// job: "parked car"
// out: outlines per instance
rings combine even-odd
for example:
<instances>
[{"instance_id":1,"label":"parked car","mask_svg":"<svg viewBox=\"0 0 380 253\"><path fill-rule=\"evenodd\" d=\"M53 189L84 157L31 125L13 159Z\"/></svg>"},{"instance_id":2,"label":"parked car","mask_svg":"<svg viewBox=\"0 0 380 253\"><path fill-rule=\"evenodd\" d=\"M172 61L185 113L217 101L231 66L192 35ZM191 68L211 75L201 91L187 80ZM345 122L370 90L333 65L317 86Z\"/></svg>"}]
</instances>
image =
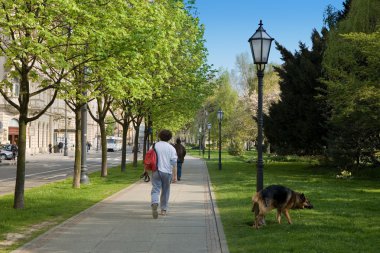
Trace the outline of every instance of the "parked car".
<instances>
[{"instance_id":1,"label":"parked car","mask_svg":"<svg viewBox=\"0 0 380 253\"><path fill-rule=\"evenodd\" d=\"M6 144L4 145L0 145L0 160L12 160L14 157L15 156L17 156L18 149L16 145L12 144ZM15 155L14 155L14 151L15 151Z\"/></svg>"}]
</instances>

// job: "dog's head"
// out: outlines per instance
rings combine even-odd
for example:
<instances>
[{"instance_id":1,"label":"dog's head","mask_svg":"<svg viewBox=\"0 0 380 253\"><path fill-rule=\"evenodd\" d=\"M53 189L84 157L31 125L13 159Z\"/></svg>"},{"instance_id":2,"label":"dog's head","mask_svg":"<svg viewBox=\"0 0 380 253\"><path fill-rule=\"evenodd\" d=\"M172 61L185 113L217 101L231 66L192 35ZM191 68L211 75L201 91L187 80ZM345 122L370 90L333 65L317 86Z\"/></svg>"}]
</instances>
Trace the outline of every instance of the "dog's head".
<instances>
[{"instance_id":1,"label":"dog's head","mask_svg":"<svg viewBox=\"0 0 380 253\"><path fill-rule=\"evenodd\" d=\"M296 196L294 205L292 209L305 209L303 208L312 209L313 207L313 206L309 200L307 199L303 193L296 193Z\"/></svg>"},{"instance_id":2,"label":"dog's head","mask_svg":"<svg viewBox=\"0 0 380 253\"><path fill-rule=\"evenodd\" d=\"M299 204L300 208L301 208L304 209L302 208L312 209L313 207L313 206L309 200L307 199L303 193L302 192L299 196Z\"/></svg>"}]
</instances>

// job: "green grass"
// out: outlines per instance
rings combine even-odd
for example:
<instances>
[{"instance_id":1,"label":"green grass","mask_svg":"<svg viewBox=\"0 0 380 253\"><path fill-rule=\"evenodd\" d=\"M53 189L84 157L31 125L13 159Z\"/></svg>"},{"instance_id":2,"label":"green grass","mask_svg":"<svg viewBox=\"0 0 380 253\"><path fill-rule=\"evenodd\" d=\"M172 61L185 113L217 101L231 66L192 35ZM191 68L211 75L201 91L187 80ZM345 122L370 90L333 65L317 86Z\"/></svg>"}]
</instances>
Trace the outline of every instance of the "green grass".
<instances>
[{"instance_id":1,"label":"green grass","mask_svg":"<svg viewBox=\"0 0 380 253\"><path fill-rule=\"evenodd\" d=\"M290 210L293 225L288 225L284 216L280 225L275 221L275 210L266 216L267 225L258 230L251 228L253 221L253 215L251 211L251 198L256 190L256 164L245 162L256 158L252 152L244 157L235 158L223 153L222 158L223 169L218 171L218 162L216 151L207 163L213 186L216 193L217 202L228 244L231 253L266 252L379 252L380 246L380 169L369 171L370 177L363 175L349 179L336 179L336 169L317 166L315 160L290 158L284 159L265 158L266 162L264 166L264 187L273 184L279 184L287 186L298 192L303 192L311 201L314 206L313 210ZM191 151L195 156L200 153ZM205 158L207 162L207 152Z\"/></svg>"},{"instance_id":2,"label":"green grass","mask_svg":"<svg viewBox=\"0 0 380 253\"><path fill-rule=\"evenodd\" d=\"M8 252L16 248L54 226L62 222L95 204L96 203L130 185L138 180L142 170L140 163L137 169L128 167L126 173L120 173L120 167L107 170L109 175L105 178L100 178L100 172L95 172L90 175L90 184L86 185L82 185L80 189L72 189L72 178L31 189L25 191L25 208L21 210L16 210L12 208L13 202L13 195L0 196L0 252ZM28 236L12 245L6 246L1 244L6 238L9 233L16 233L25 234Z\"/></svg>"}]
</instances>

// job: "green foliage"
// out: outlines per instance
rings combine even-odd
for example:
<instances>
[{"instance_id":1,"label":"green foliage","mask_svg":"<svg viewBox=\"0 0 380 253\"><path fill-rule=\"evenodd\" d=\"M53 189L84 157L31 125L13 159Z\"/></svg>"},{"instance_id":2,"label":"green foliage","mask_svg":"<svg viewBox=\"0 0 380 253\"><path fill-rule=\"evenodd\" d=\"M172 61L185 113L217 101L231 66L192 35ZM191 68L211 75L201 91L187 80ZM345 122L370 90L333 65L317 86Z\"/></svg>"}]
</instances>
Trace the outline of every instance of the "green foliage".
<instances>
[{"instance_id":1,"label":"green foliage","mask_svg":"<svg viewBox=\"0 0 380 253\"><path fill-rule=\"evenodd\" d=\"M324 65L326 72L326 80L328 95L328 104L332 109L329 121L330 132L329 145L329 153L335 161L341 168L351 169L363 165L366 161L378 166L380 162L376 154L380 147L380 123L379 119L380 111L380 75L378 70L379 62L379 48L380 3L376 1L353 1L347 18L338 23L336 27L329 35L328 48L325 54Z\"/></svg>"},{"instance_id":2,"label":"green foliage","mask_svg":"<svg viewBox=\"0 0 380 253\"><path fill-rule=\"evenodd\" d=\"M253 80L257 82L249 72L251 69L253 72L252 64L249 64L245 54L238 57L238 65L242 73L241 82L243 91L239 94L237 90L232 87L232 83L233 73L230 73L225 70L220 70L216 78L213 80L215 87L212 95L208 97L202 108L199 110L192 128L193 135L197 136L199 127L206 129L207 123L211 123L211 139L215 147L219 138L219 123L217 117L217 112L220 108L224 113L222 123L222 146L228 148L231 153L238 155L243 154L246 142L252 142L256 139L257 131L256 115L257 101L257 95L254 87ZM272 66L268 66L265 78L265 99L264 103L267 108L272 101L277 99L278 76L273 70Z\"/></svg>"},{"instance_id":3,"label":"green foliage","mask_svg":"<svg viewBox=\"0 0 380 253\"><path fill-rule=\"evenodd\" d=\"M236 138L229 141L228 151L228 155L229 154L233 156L239 156L243 155L245 151L244 148L244 141Z\"/></svg>"},{"instance_id":4,"label":"green foliage","mask_svg":"<svg viewBox=\"0 0 380 253\"><path fill-rule=\"evenodd\" d=\"M229 139L233 136L239 131L238 128L233 128L230 123L234 120L234 116L236 106L238 102L238 95L236 91L231 87L229 73L226 71L221 71L217 77L213 81L215 85L210 88L213 88L213 94L207 98L204 106L199 113L200 115L195 123L197 125L202 125L201 121L207 124L209 121L212 125L211 132L211 139L216 140L220 137L219 136L217 113L220 108L223 112L222 127L222 142ZM208 112L207 119L201 118L205 116L203 112L205 110ZM198 127L195 127L195 131L197 131Z\"/></svg>"},{"instance_id":5,"label":"green foliage","mask_svg":"<svg viewBox=\"0 0 380 253\"><path fill-rule=\"evenodd\" d=\"M246 108L249 104L244 99L240 98L234 106L232 116L227 123L225 127L227 131L226 136L228 144L228 148L229 154L240 155L244 154L245 144L249 141L254 141L256 134L256 128L257 126L250 113L250 108Z\"/></svg>"},{"instance_id":6,"label":"green foliage","mask_svg":"<svg viewBox=\"0 0 380 253\"><path fill-rule=\"evenodd\" d=\"M169 1L154 1L154 3L147 1L138 4L134 19L125 24L130 30L130 35L124 41L124 48L123 57L119 59L124 78L122 95L117 97L114 108L119 108L128 111L135 116L144 117L148 115L153 124L154 131L166 128L176 131L191 120L191 117L200 106L209 92L208 83L210 68L206 63L207 50L204 45L203 33L204 29L195 14L191 13L192 7L191 1L186 5L180 1L171 0ZM119 104L125 105L120 108Z\"/></svg>"},{"instance_id":7,"label":"green foliage","mask_svg":"<svg viewBox=\"0 0 380 253\"><path fill-rule=\"evenodd\" d=\"M110 115L111 116L106 116L105 120L106 126L106 135L109 136L114 136L115 133L116 123L112 116Z\"/></svg>"},{"instance_id":8,"label":"green foliage","mask_svg":"<svg viewBox=\"0 0 380 253\"><path fill-rule=\"evenodd\" d=\"M353 0L345 0L343 3L343 10L336 10L336 8L331 5L328 5L325 10L324 17L324 23L331 29L335 28L337 26L338 22L346 18L349 12L352 1Z\"/></svg>"},{"instance_id":9,"label":"green foliage","mask_svg":"<svg viewBox=\"0 0 380 253\"><path fill-rule=\"evenodd\" d=\"M315 29L311 35L312 44L312 48L308 49L304 44L300 43L299 50L294 55L278 43L276 43L277 49L281 52L284 63L281 67L274 67L275 71L279 74L280 80L281 97L279 101L271 106L269 110L269 115L264 117L264 129L265 134L275 151L282 154L299 154L304 155L319 154L323 152L323 146L326 146L325 139L327 134L326 127L326 120L325 116L327 112L323 90L325 89L325 85L319 80L322 75L322 56L326 46L325 44L326 30L323 30L321 36Z\"/></svg>"}]
</instances>

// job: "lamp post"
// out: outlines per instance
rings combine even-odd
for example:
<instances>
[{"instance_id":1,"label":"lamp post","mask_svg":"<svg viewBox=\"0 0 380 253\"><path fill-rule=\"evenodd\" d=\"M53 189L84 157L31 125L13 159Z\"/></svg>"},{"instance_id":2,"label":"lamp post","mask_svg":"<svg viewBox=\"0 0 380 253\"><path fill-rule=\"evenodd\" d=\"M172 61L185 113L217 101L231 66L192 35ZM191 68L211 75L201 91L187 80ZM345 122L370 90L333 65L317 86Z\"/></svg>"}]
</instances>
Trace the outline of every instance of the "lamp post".
<instances>
[{"instance_id":1,"label":"lamp post","mask_svg":"<svg viewBox=\"0 0 380 253\"><path fill-rule=\"evenodd\" d=\"M64 156L68 156L68 147L67 136L68 138L67 133L67 104L65 99L65 128L64 145ZM68 28L68 40L69 42L72 33L72 29L70 25Z\"/></svg>"},{"instance_id":2,"label":"lamp post","mask_svg":"<svg viewBox=\"0 0 380 253\"><path fill-rule=\"evenodd\" d=\"M201 155L201 139L202 129L203 128L199 127L199 155Z\"/></svg>"},{"instance_id":3,"label":"lamp post","mask_svg":"<svg viewBox=\"0 0 380 253\"><path fill-rule=\"evenodd\" d=\"M87 107L87 103L84 103L81 108L81 170L80 183L83 184L87 184L90 182L89 178L87 174L88 171L87 166L87 111L88 111ZM84 79L88 73L88 69L86 66L84 69ZM86 91L82 93L86 96L87 92Z\"/></svg>"},{"instance_id":4,"label":"lamp post","mask_svg":"<svg viewBox=\"0 0 380 253\"><path fill-rule=\"evenodd\" d=\"M217 113L217 117L219 125L219 161L218 166L220 171L222 169L221 156L221 124L223 117L223 112L220 108Z\"/></svg>"},{"instance_id":5,"label":"lamp post","mask_svg":"<svg viewBox=\"0 0 380 253\"><path fill-rule=\"evenodd\" d=\"M67 134L67 105L65 101L65 129L64 144L64 156L68 156L68 149Z\"/></svg>"},{"instance_id":6,"label":"lamp post","mask_svg":"<svg viewBox=\"0 0 380 253\"><path fill-rule=\"evenodd\" d=\"M100 150L99 149L99 127L100 129L99 124L97 124L96 129L96 151ZM96 118L99 119L99 113L97 110L96 114Z\"/></svg>"},{"instance_id":7,"label":"lamp post","mask_svg":"<svg viewBox=\"0 0 380 253\"><path fill-rule=\"evenodd\" d=\"M207 124L208 132L208 142L209 146L208 153L208 160L210 160L210 145L211 147L210 142L210 135L211 125L212 127L211 123L209 123Z\"/></svg>"},{"instance_id":8,"label":"lamp post","mask_svg":"<svg viewBox=\"0 0 380 253\"><path fill-rule=\"evenodd\" d=\"M262 22L260 19L259 27L254 34L250 37L248 41L250 45L253 58L255 64L257 69L258 85L258 101L257 122L258 126L257 149L258 153L257 166L257 180L256 191L258 192L263 189L263 150L262 146L263 138L263 81L265 65L268 61L271 44L274 39L269 36L263 28Z\"/></svg>"}]
</instances>

